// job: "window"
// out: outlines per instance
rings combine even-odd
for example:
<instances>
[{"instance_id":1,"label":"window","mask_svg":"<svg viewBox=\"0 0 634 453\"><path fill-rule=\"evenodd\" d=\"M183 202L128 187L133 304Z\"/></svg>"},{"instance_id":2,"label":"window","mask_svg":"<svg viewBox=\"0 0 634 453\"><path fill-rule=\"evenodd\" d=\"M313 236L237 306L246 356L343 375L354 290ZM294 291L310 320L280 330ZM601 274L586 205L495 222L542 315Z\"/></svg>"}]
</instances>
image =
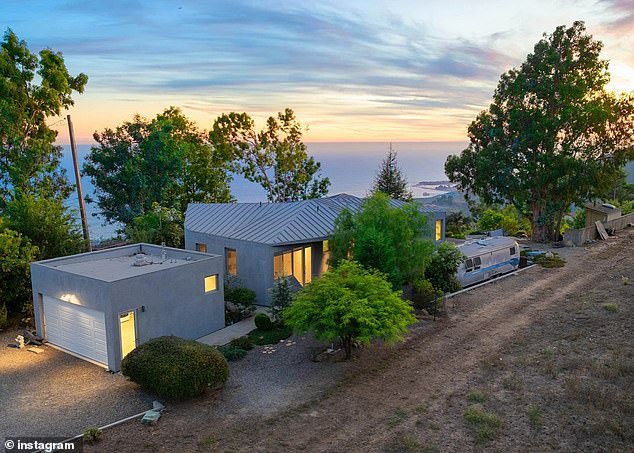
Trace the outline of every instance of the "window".
<instances>
[{"instance_id":1,"label":"window","mask_svg":"<svg viewBox=\"0 0 634 453\"><path fill-rule=\"evenodd\" d=\"M329 242L328 240L324 240L322 243L322 249L323 253L325 253L329 252Z\"/></svg>"},{"instance_id":2,"label":"window","mask_svg":"<svg viewBox=\"0 0 634 453\"><path fill-rule=\"evenodd\" d=\"M206 253L207 251L207 245L203 243L196 243L195 245L195 249L196 251Z\"/></svg>"},{"instance_id":3,"label":"window","mask_svg":"<svg viewBox=\"0 0 634 453\"><path fill-rule=\"evenodd\" d=\"M473 260L474 270L476 270L480 269L481 265L481 258L479 257L475 257Z\"/></svg>"},{"instance_id":4,"label":"window","mask_svg":"<svg viewBox=\"0 0 634 453\"><path fill-rule=\"evenodd\" d=\"M438 219L440 220L436 220L435 227L435 239L436 241L440 241L442 237L442 220Z\"/></svg>"},{"instance_id":5,"label":"window","mask_svg":"<svg viewBox=\"0 0 634 453\"><path fill-rule=\"evenodd\" d=\"M278 279L282 276L293 276L299 284L303 286L312 280L312 247L304 247L283 252L274 256L274 279Z\"/></svg>"},{"instance_id":6,"label":"window","mask_svg":"<svg viewBox=\"0 0 634 453\"><path fill-rule=\"evenodd\" d=\"M237 275L237 254L236 250L232 249L225 249L226 261L226 275L233 276Z\"/></svg>"},{"instance_id":7,"label":"window","mask_svg":"<svg viewBox=\"0 0 634 453\"><path fill-rule=\"evenodd\" d=\"M512 256L516 254L516 249L513 245L513 247L510 247L510 255Z\"/></svg>"},{"instance_id":8,"label":"window","mask_svg":"<svg viewBox=\"0 0 634 453\"><path fill-rule=\"evenodd\" d=\"M210 293L208 292L216 291L218 288L217 284L218 282L218 275L216 274L214 275L208 276L204 278L204 285L205 293Z\"/></svg>"},{"instance_id":9,"label":"window","mask_svg":"<svg viewBox=\"0 0 634 453\"><path fill-rule=\"evenodd\" d=\"M465 262L465 268L466 272L471 272L473 269L473 260L471 259L467 259Z\"/></svg>"}]
</instances>

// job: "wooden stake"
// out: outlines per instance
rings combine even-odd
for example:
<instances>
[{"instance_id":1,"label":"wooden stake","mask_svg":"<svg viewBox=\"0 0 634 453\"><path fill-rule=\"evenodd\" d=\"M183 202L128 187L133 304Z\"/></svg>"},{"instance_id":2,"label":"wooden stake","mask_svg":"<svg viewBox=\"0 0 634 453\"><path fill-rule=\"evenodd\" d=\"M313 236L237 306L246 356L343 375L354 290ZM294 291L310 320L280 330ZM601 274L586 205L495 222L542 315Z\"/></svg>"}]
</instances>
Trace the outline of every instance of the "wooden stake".
<instances>
[{"instance_id":1,"label":"wooden stake","mask_svg":"<svg viewBox=\"0 0 634 453\"><path fill-rule=\"evenodd\" d=\"M67 116L73 161L77 192L81 218L82 222L83 233L86 249L89 253L92 251L86 215L85 205L84 201L77 155L73 126L71 118L71 114Z\"/></svg>"}]
</instances>

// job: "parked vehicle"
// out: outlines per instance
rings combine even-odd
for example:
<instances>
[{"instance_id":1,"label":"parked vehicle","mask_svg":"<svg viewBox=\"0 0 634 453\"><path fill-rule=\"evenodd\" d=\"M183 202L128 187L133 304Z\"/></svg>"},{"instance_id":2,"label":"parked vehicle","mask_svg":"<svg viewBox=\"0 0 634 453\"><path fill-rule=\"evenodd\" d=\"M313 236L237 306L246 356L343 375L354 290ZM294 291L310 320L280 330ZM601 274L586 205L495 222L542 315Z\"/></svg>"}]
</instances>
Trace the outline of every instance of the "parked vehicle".
<instances>
[{"instance_id":1,"label":"parked vehicle","mask_svg":"<svg viewBox=\"0 0 634 453\"><path fill-rule=\"evenodd\" d=\"M498 275L504 274L518 269L520 258L520 250L519 245L514 239L507 237L497 236L465 242L457 247L461 251L464 256L464 260L460 265L457 272L457 278L463 286L467 286L482 282Z\"/></svg>"}]
</instances>

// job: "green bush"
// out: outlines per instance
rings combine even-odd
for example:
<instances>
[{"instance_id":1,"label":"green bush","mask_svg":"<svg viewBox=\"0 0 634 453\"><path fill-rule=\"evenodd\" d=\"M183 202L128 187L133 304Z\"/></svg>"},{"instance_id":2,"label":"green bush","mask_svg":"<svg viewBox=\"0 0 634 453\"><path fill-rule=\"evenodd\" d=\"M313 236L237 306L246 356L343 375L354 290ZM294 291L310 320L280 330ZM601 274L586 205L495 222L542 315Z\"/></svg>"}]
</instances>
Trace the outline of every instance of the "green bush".
<instances>
[{"instance_id":1,"label":"green bush","mask_svg":"<svg viewBox=\"0 0 634 453\"><path fill-rule=\"evenodd\" d=\"M121 372L143 388L160 396L176 399L186 399L203 394L207 389L223 386L228 377L228 366L224 357L216 348L194 341L172 336L166 336L153 339L141 345L128 354L121 363Z\"/></svg>"},{"instance_id":2,"label":"green bush","mask_svg":"<svg viewBox=\"0 0 634 453\"><path fill-rule=\"evenodd\" d=\"M267 331L273 329L274 325L268 315L263 313L259 313L255 318L255 324L258 330Z\"/></svg>"},{"instance_id":3,"label":"green bush","mask_svg":"<svg viewBox=\"0 0 634 453\"><path fill-rule=\"evenodd\" d=\"M239 310L242 316L249 316L255 309L255 304L257 297L256 292L243 286L238 278L234 276L230 276L225 279L224 292L224 300L236 306Z\"/></svg>"},{"instance_id":4,"label":"green bush","mask_svg":"<svg viewBox=\"0 0 634 453\"><path fill-rule=\"evenodd\" d=\"M94 426L87 428L83 433L83 440L92 444L93 443L101 438L103 433L98 427Z\"/></svg>"},{"instance_id":5,"label":"green bush","mask_svg":"<svg viewBox=\"0 0 634 453\"><path fill-rule=\"evenodd\" d=\"M247 336L244 336L234 339L230 342L230 345L246 350L250 350L253 349L254 345L252 339Z\"/></svg>"},{"instance_id":6,"label":"green bush","mask_svg":"<svg viewBox=\"0 0 634 453\"><path fill-rule=\"evenodd\" d=\"M433 287L444 293L451 293L461 289L461 285L456 276L456 273L463 258L462 254L458 248L449 242L442 242L436 249L432 255L431 262L427 267L424 274L425 278L431 283Z\"/></svg>"},{"instance_id":7,"label":"green bush","mask_svg":"<svg viewBox=\"0 0 634 453\"><path fill-rule=\"evenodd\" d=\"M263 345L274 344L278 343L282 340L286 339L291 336L293 330L289 327L283 326L279 327L279 326L269 330L264 330L256 329L250 332L248 335L253 341L256 345Z\"/></svg>"},{"instance_id":8,"label":"green bush","mask_svg":"<svg viewBox=\"0 0 634 453\"><path fill-rule=\"evenodd\" d=\"M442 300L443 292L433 287L433 285L427 280L423 278L419 278L414 281L412 302L414 309L419 310L424 309L431 313L437 314L440 302Z\"/></svg>"},{"instance_id":9,"label":"green bush","mask_svg":"<svg viewBox=\"0 0 634 453\"><path fill-rule=\"evenodd\" d=\"M245 349L235 346L230 343L226 345L218 346L217 349L224 357L226 360L231 361L239 360L240 359L247 355L248 351Z\"/></svg>"}]
</instances>

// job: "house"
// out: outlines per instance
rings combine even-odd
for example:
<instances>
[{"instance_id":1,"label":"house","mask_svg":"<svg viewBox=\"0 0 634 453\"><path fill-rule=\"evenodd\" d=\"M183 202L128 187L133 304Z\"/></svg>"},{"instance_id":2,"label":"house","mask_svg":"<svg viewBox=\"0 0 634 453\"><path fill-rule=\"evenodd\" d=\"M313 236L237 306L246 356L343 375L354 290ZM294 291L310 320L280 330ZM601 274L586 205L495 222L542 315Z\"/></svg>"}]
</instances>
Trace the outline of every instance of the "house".
<instances>
[{"instance_id":1,"label":"house","mask_svg":"<svg viewBox=\"0 0 634 453\"><path fill-rule=\"evenodd\" d=\"M35 320L37 333L48 340L49 344L117 372L123 357L138 345L158 336L174 335L191 340L225 327L223 284L224 265L222 256L146 244L137 244L110 249L35 262L31 266Z\"/></svg>"},{"instance_id":2,"label":"house","mask_svg":"<svg viewBox=\"0 0 634 453\"><path fill-rule=\"evenodd\" d=\"M185 218L185 249L224 255L225 259L225 273L229 276L237 276L242 284L255 291L258 305L269 305L269 289L273 286L275 279L282 275L292 276L297 284L303 286L326 271L329 251L328 238L334 228L335 220L344 207L354 212L359 210L363 202L361 198L345 194L325 198L283 203L247 203L189 204ZM436 241L445 240L445 212L431 207L421 206L420 210L427 216ZM392 206L401 206L404 202L392 200Z\"/></svg>"},{"instance_id":3,"label":"house","mask_svg":"<svg viewBox=\"0 0 634 453\"><path fill-rule=\"evenodd\" d=\"M595 203L588 203L585 205L586 213L586 227L594 227L596 221L600 221L604 223L621 217L622 211L611 204L605 203L601 204Z\"/></svg>"}]
</instances>

